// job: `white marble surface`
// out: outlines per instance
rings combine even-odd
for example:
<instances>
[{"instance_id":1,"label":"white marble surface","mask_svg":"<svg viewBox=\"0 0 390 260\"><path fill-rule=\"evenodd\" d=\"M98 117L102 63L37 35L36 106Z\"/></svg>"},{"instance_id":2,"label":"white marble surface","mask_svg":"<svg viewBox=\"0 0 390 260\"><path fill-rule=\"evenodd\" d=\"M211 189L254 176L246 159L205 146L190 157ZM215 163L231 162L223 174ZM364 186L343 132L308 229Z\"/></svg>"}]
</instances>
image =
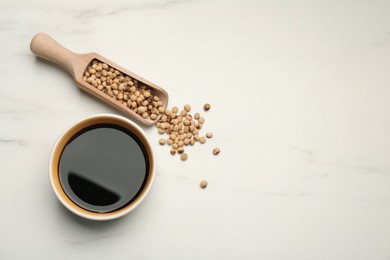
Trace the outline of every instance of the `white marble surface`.
<instances>
[{"instance_id":1,"label":"white marble surface","mask_svg":"<svg viewBox=\"0 0 390 260\"><path fill-rule=\"evenodd\" d=\"M154 0L142 1L78 1L74 0L60 1L39 0L25 1L1 0L0 5L0 74L1 78L0 97L0 259L209 259L390 260L390 1L322 1L179 1ZM168 149L157 145L159 136L154 128L144 128L156 148L158 164L157 178L149 196L137 210L120 220L102 223L90 222L74 216L60 205L49 185L48 160L52 145L63 130L77 120L93 114L117 112L80 91L66 72L33 57L28 48L32 35L41 31L46 32L72 50L83 53L95 51L164 87L170 93L170 105L182 105L188 101L198 111L204 102L210 102L213 107L206 117L205 129L214 131L215 137L203 146L197 146L189 151L189 160L184 163L170 156ZM220 157L210 156L211 147L221 146ZM199 189L198 184L203 177L210 182L206 190Z\"/></svg>"}]
</instances>

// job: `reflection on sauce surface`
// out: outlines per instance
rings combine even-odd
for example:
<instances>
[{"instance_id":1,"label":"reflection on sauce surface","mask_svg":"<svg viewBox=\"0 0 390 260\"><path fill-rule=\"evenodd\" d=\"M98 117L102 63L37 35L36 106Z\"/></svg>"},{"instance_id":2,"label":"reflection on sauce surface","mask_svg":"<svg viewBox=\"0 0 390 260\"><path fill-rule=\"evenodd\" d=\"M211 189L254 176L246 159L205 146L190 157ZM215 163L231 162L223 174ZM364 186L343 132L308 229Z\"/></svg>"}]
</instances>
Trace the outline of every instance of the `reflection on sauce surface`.
<instances>
[{"instance_id":1,"label":"reflection on sauce surface","mask_svg":"<svg viewBox=\"0 0 390 260\"><path fill-rule=\"evenodd\" d=\"M125 206L135 199L141 191L147 180L149 163L146 149L139 139L132 133L126 129L115 125L95 125L79 132L71 139L65 147L61 155L59 167L59 176L61 184L65 192L70 199L82 208L95 212L108 212L113 211Z\"/></svg>"}]
</instances>

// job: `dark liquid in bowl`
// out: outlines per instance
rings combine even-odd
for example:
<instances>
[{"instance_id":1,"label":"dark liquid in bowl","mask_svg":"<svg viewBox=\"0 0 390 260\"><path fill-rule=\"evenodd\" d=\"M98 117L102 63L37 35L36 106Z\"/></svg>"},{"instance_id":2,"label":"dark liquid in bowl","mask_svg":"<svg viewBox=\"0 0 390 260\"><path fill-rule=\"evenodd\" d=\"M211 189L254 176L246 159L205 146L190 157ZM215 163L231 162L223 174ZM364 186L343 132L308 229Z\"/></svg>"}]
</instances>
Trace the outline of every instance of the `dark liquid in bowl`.
<instances>
[{"instance_id":1,"label":"dark liquid in bowl","mask_svg":"<svg viewBox=\"0 0 390 260\"><path fill-rule=\"evenodd\" d=\"M129 204L136 199L144 187L148 178L149 170L149 159L145 147L139 139L130 131L120 126L108 124L90 126L81 131L71 138L65 147L60 157L59 170L59 177L61 185L68 197L75 203L86 210L103 213L117 210Z\"/></svg>"}]
</instances>

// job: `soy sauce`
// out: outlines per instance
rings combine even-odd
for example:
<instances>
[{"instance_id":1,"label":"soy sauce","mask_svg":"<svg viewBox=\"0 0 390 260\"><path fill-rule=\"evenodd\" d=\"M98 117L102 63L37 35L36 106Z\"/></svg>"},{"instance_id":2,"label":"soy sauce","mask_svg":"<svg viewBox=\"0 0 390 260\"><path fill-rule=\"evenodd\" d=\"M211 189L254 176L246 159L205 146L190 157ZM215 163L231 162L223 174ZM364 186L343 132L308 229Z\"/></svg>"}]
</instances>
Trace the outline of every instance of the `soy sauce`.
<instances>
[{"instance_id":1,"label":"soy sauce","mask_svg":"<svg viewBox=\"0 0 390 260\"><path fill-rule=\"evenodd\" d=\"M149 160L146 149L142 142L130 131L120 126L109 124L102 124L89 127L81 131L72 137L65 147L60 157L59 170L59 177L61 185L68 197L75 203L86 210L103 213L114 211L126 206L136 199L145 185L148 178L149 168Z\"/></svg>"}]
</instances>

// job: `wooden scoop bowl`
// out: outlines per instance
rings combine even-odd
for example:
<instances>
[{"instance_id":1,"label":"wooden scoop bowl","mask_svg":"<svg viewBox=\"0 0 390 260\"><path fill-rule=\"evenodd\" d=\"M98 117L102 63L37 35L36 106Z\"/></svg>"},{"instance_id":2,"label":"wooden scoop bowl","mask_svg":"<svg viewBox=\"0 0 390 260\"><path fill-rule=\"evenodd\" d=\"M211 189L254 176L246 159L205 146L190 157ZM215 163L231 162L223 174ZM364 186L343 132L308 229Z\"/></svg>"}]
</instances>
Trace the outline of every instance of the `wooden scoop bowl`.
<instances>
[{"instance_id":1,"label":"wooden scoop bowl","mask_svg":"<svg viewBox=\"0 0 390 260\"><path fill-rule=\"evenodd\" d=\"M155 121L149 118L145 119L140 115L130 109L83 80L83 77L88 65L95 59L103 62L121 72L143 83L153 91L154 95L157 95L163 103L163 107L166 108L168 101L168 95L165 90L149 81L126 69L116 64L110 60L96 53L80 54L71 51L65 48L45 33L38 33L33 38L30 45L31 51L37 56L55 63L62 67L71 74L80 88L88 92L108 104L120 110L135 119L147 125L153 125L158 121L161 116L161 113Z\"/></svg>"}]
</instances>

